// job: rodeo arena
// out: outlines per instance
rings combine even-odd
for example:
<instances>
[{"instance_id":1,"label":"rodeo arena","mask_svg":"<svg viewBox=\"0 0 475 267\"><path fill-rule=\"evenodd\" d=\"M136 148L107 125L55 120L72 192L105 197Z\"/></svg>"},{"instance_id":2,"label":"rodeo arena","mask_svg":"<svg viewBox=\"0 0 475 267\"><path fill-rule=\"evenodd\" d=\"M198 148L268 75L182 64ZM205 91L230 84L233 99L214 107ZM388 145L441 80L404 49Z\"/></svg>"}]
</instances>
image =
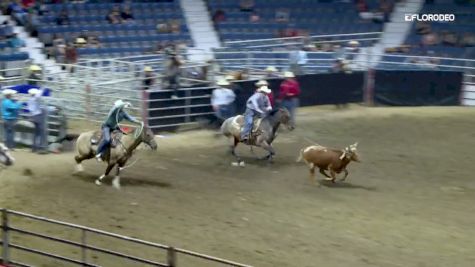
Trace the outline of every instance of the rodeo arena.
<instances>
[{"instance_id":1,"label":"rodeo arena","mask_svg":"<svg viewBox=\"0 0 475 267\"><path fill-rule=\"evenodd\" d=\"M367 267L418 267L475 266L475 152L475 4L474 0L18 0L0 0L0 89L1 93L0 164L0 267L26 266L57 267L65 266L264 267Z\"/></svg>"}]
</instances>

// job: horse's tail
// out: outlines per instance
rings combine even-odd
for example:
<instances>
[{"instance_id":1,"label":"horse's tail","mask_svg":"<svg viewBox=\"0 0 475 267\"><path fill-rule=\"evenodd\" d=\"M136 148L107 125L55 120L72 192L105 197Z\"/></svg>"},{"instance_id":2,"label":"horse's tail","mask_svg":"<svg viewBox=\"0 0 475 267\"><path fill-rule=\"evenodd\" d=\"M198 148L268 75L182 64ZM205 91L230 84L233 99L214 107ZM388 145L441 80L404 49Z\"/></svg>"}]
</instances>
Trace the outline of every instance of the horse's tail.
<instances>
[{"instance_id":1,"label":"horse's tail","mask_svg":"<svg viewBox=\"0 0 475 267\"><path fill-rule=\"evenodd\" d=\"M304 150L304 149L303 147L300 151L300 153L296 161L297 162L301 162L303 158Z\"/></svg>"}]
</instances>

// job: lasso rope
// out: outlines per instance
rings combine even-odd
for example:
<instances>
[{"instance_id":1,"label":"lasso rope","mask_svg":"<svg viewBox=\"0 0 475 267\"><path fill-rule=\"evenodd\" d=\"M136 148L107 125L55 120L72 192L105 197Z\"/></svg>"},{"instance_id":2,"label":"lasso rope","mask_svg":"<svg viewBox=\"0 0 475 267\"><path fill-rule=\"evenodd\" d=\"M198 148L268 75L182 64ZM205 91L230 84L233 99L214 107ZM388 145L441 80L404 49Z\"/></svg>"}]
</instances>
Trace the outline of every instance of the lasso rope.
<instances>
[{"instance_id":1,"label":"lasso rope","mask_svg":"<svg viewBox=\"0 0 475 267\"><path fill-rule=\"evenodd\" d=\"M144 128L144 124L145 123L141 122L140 130L139 131L135 130L134 137L134 139L137 139L142 133ZM121 108L117 111L116 116L116 122L121 132L125 133L120 126L119 119L118 121L118 116L122 108ZM123 167L120 167L119 170L123 170L127 168L132 167L138 161L138 157L137 157L134 162ZM127 147L126 149L122 142L120 142L122 146L126 153L127 153ZM129 152L132 153L132 152L133 151ZM132 156L133 155L129 156L132 157Z\"/></svg>"}]
</instances>

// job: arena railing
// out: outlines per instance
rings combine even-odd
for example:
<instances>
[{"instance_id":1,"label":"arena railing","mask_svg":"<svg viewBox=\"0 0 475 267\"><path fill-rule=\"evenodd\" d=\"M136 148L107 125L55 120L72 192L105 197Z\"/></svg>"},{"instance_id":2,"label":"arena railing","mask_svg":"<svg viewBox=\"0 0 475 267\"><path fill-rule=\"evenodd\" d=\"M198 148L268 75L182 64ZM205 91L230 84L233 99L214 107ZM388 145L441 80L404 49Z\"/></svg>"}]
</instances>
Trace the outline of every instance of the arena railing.
<instances>
[{"instance_id":1,"label":"arena railing","mask_svg":"<svg viewBox=\"0 0 475 267\"><path fill-rule=\"evenodd\" d=\"M317 42L319 43L334 42L338 43L352 41L352 40L359 41L370 41L375 42L380 40L382 32L365 32L363 33L333 34L322 35L302 36L291 37L283 38L271 38L250 40L234 41L230 41L224 42L224 49L229 48L244 48L248 49L261 48L272 48L293 45L301 45L305 42Z\"/></svg>"},{"instance_id":2,"label":"arena railing","mask_svg":"<svg viewBox=\"0 0 475 267\"><path fill-rule=\"evenodd\" d=\"M105 254L122 260L125 259L148 266L173 267L179 266L178 261L179 255L186 255L201 260L222 264L226 266L245 267L252 267L249 265L243 264L184 249L162 244L156 243L96 229L79 225L56 220L7 209L0 209L2 222L1 228L2 234L2 238L0 243L2 248L1 260L0 262L4 265L14 264L16 266L34 266L27 263L23 263L11 256L13 250L17 250L80 266L87 266L94 267L99 266L88 259L88 254L92 252ZM91 235L103 236L117 240L121 240L129 243L160 250L165 253L166 262L160 262L152 260L107 248L99 247L90 243ZM61 244L65 244L82 250L78 258L73 258L45 251L40 248L27 247L14 242L12 233L24 236L34 237L46 241L48 245L54 243ZM78 230L80 233L80 240L72 240L58 237L48 234L47 231L42 232L29 230L12 225L12 217L17 217L29 220L35 222L39 222L65 227L69 233L73 230Z\"/></svg>"}]
</instances>

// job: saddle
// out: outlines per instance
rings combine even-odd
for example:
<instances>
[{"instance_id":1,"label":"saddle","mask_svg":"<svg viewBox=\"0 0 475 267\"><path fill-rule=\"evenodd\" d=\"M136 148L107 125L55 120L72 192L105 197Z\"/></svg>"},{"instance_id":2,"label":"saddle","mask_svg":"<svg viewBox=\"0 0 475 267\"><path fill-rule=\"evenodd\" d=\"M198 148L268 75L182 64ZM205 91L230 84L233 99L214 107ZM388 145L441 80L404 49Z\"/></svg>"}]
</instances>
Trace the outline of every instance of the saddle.
<instances>
[{"instance_id":1,"label":"saddle","mask_svg":"<svg viewBox=\"0 0 475 267\"><path fill-rule=\"evenodd\" d=\"M113 132L112 130L111 137L110 148L114 148L118 145L123 133L119 130L114 130ZM103 137L102 131L95 131L92 136L90 141L92 145L97 145L102 141Z\"/></svg>"},{"instance_id":2,"label":"saddle","mask_svg":"<svg viewBox=\"0 0 475 267\"><path fill-rule=\"evenodd\" d=\"M251 135L255 136L261 133L260 132L258 129L261 123L263 118L255 117L253 119L253 126L251 131ZM240 131L242 131L243 128L245 123L243 115L239 115L237 116L236 116L233 122L239 126Z\"/></svg>"}]
</instances>

